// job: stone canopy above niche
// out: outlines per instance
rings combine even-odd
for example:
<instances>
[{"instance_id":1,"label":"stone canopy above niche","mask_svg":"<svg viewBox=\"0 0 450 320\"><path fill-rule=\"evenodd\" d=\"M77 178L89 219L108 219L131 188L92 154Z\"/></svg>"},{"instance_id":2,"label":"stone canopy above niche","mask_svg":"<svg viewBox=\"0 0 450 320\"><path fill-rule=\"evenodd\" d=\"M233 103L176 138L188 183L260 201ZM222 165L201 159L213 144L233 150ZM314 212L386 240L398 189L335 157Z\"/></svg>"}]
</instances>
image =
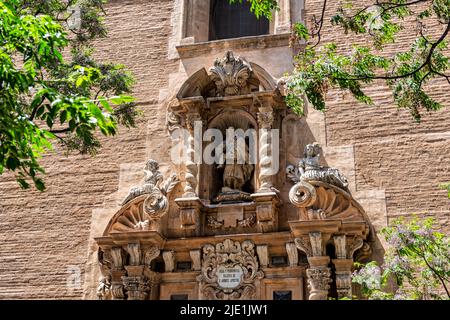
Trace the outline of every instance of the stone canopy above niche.
<instances>
[{"instance_id":1,"label":"stone canopy above niche","mask_svg":"<svg viewBox=\"0 0 450 320\"><path fill-rule=\"evenodd\" d=\"M255 63L249 62L239 56L235 57L231 51L228 51L223 58L215 60L214 65L210 68L208 73L205 68L200 69L187 79L178 92L176 96L179 100L190 97L197 97L201 96L205 98L211 97L230 96L247 94L252 92L265 91L270 91L275 90L277 86L274 78L261 67Z\"/></svg>"}]
</instances>

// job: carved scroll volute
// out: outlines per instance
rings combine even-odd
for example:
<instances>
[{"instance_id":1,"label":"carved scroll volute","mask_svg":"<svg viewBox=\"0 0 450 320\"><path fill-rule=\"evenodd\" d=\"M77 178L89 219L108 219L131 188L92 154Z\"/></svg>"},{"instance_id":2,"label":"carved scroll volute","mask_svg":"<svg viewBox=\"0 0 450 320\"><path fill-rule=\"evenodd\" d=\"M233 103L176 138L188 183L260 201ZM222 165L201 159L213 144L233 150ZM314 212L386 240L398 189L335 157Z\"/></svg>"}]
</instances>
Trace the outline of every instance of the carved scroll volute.
<instances>
[{"instance_id":1,"label":"carved scroll volute","mask_svg":"<svg viewBox=\"0 0 450 320\"><path fill-rule=\"evenodd\" d=\"M201 251L199 250L191 250L190 253L190 255L192 263L192 269L195 271L200 271L201 269Z\"/></svg>"},{"instance_id":2,"label":"carved scroll volute","mask_svg":"<svg viewBox=\"0 0 450 320\"><path fill-rule=\"evenodd\" d=\"M293 267L298 265L298 256L297 245L296 247L295 243L289 242L287 243L286 244L286 249L290 266Z\"/></svg>"},{"instance_id":3,"label":"carved scroll volute","mask_svg":"<svg viewBox=\"0 0 450 320\"><path fill-rule=\"evenodd\" d=\"M256 249L260 264L261 267L267 267L269 263L268 249L267 245L258 245L256 248Z\"/></svg>"},{"instance_id":4,"label":"carved scroll volute","mask_svg":"<svg viewBox=\"0 0 450 320\"><path fill-rule=\"evenodd\" d=\"M141 264L141 251L139 243L131 243L127 245L127 251L129 255L129 265L133 266L137 266Z\"/></svg>"},{"instance_id":5,"label":"carved scroll volute","mask_svg":"<svg viewBox=\"0 0 450 320\"><path fill-rule=\"evenodd\" d=\"M320 232L310 232L309 235L311 245L313 256L322 256L324 255L324 251L322 239L322 233Z\"/></svg>"},{"instance_id":6,"label":"carved scroll volute","mask_svg":"<svg viewBox=\"0 0 450 320\"><path fill-rule=\"evenodd\" d=\"M160 251L156 246L152 246L144 250L144 265L148 268L152 267L151 266L151 262L155 259L160 255Z\"/></svg>"},{"instance_id":7,"label":"carved scroll volute","mask_svg":"<svg viewBox=\"0 0 450 320\"><path fill-rule=\"evenodd\" d=\"M249 88L248 81L252 74L252 69L249 63L239 57L235 58L232 52L228 51L223 59L215 59L214 66L209 69L210 73L210 78L214 83L216 87L216 96L229 96L249 93Z\"/></svg>"},{"instance_id":8,"label":"carved scroll volute","mask_svg":"<svg viewBox=\"0 0 450 320\"><path fill-rule=\"evenodd\" d=\"M290 190L289 194L289 198L292 204L299 208L305 208L313 205L317 199L317 195L315 187L307 182L301 181L293 186Z\"/></svg>"},{"instance_id":9,"label":"carved scroll volute","mask_svg":"<svg viewBox=\"0 0 450 320\"><path fill-rule=\"evenodd\" d=\"M345 235L343 235L333 236L336 254L337 259L346 259L347 257L346 237Z\"/></svg>"},{"instance_id":10,"label":"carved scroll volute","mask_svg":"<svg viewBox=\"0 0 450 320\"><path fill-rule=\"evenodd\" d=\"M309 239L305 237L299 237L294 239L295 246L301 251L303 252L309 257L313 255L313 253Z\"/></svg>"},{"instance_id":11,"label":"carved scroll volute","mask_svg":"<svg viewBox=\"0 0 450 320\"><path fill-rule=\"evenodd\" d=\"M124 290L123 286L122 277L125 276L126 272L123 268L124 268L125 256L123 251L121 247L113 247L110 251L112 261L111 280L111 293L112 299L117 300L121 300L125 298Z\"/></svg>"},{"instance_id":12,"label":"carved scroll volute","mask_svg":"<svg viewBox=\"0 0 450 320\"><path fill-rule=\"evenodd\" d=\"M124 265L124 255L123 251L121 247L113 247L110 252L111 252L112 261L113 265L113 269L118 270L122 270Z\"/></svg>"},{"instance_id":13,"label":"carved scroll volute","mask_svg":"<svg viewBox=\"0 0 450 320\"><path fill-rule=\"evenodd\" d=\"M358 236L354 236L352 237L348 237L346 246L347 256L348 259L353 259L353 254L359 249L363 246L364 242L362 238Z\"/></svg>"}]
</instances>

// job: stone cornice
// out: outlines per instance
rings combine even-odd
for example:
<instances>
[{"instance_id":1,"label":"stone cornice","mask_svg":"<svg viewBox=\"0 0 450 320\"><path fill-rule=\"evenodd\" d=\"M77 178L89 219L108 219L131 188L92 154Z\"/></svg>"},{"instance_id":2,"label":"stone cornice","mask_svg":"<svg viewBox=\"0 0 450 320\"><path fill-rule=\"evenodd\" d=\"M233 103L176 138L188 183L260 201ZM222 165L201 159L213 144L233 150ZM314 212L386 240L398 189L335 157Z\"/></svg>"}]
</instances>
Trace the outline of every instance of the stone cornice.
<instances>
[{"instance_id":1,"label":"stone cornice","mask_svg":"<svg viewBox=\"0 0 450 320\"><path fill-rule=\"evenodd\" d=\"M177 46L176 48L181 59L186 59L208 54L214 51L235 50L241 50L262 49L267 48L289 46L290 33L282 33L284 34L268 35L254 36L219 40L197 43Z\"/></svg>"}]
</instances>

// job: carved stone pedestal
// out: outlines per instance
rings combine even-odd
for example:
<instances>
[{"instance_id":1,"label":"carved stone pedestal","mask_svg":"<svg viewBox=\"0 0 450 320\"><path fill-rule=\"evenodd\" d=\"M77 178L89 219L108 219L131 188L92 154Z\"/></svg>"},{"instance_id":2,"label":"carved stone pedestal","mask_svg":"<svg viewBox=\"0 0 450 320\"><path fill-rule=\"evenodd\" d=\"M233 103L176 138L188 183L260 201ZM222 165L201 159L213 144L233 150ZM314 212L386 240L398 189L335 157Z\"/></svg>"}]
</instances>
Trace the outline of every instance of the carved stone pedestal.
<instances>
[{"instance_id":1,"label":"carved stone pedestal","mask_svg":"<svg viewBox=\"0 0 450 320\"><path fill-rule=\"evenodd\" d=\"M255 193L251 195L256 205L256 212L258 227L258 232L273 232L277 230L278 226L278 206L281 201L278 196L276 192L269 192L265 193Z\"/></svg>"},{"instance_id":2,"label":"carved stone pedestal","mask_svg":"<svg viewBox=\"0 0 450 320\"><path fill-rule=\"evenodd\" d=\"M201 217L201 208L204 206L198 197L191 198L179 198L175 200L180 209L180 220L182 228L185 230L185 237L199 236L201 233L202 220Z\"/></svg>"}]
</instances>

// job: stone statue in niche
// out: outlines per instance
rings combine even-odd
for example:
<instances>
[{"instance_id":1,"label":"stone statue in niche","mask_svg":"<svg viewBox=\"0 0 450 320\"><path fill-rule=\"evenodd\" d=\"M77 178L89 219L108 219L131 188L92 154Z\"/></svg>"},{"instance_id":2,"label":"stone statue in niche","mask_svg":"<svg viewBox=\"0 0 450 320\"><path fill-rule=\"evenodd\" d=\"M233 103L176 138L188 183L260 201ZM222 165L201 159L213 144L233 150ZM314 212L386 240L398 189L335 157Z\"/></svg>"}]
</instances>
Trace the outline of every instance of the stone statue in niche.
<instances>
[{"instance_id":1,"label":"stone statue in niche","mask_svg":"<svg viewBox=\"0 0 450 320\"><path fill-rule=\"evenodd\" d=\"M348 191L348 182L344 175L337 169L321 166L319 164L319 160L321 149L320 145L316 142L306 145L304 152L304 158L299 163L297 168L291 165L286 168L288 177L295 183L302 181L319 181L331 184Z\"/></svg>"},{"instance_id":2,"label":"stone statue in niche","mask_svg":"<svg viewBox=\"0 0 450 320\"><path fill-rule=\"evenodd\" d=\"M244 185L251 179L254 168L253 164L248 163L249 159L249 152L248 147L244 140L239 141L236 137L232 149L233 150L228 150L229 154L225 159L225 163L217 166L217 169L224 169L223 174L223 186L219 195L216 199L216 202L245 201L252 201L249 193L243 191ZM224 155L226 154L228 145L225 145Z\"/></svg>"}]
</instances>

